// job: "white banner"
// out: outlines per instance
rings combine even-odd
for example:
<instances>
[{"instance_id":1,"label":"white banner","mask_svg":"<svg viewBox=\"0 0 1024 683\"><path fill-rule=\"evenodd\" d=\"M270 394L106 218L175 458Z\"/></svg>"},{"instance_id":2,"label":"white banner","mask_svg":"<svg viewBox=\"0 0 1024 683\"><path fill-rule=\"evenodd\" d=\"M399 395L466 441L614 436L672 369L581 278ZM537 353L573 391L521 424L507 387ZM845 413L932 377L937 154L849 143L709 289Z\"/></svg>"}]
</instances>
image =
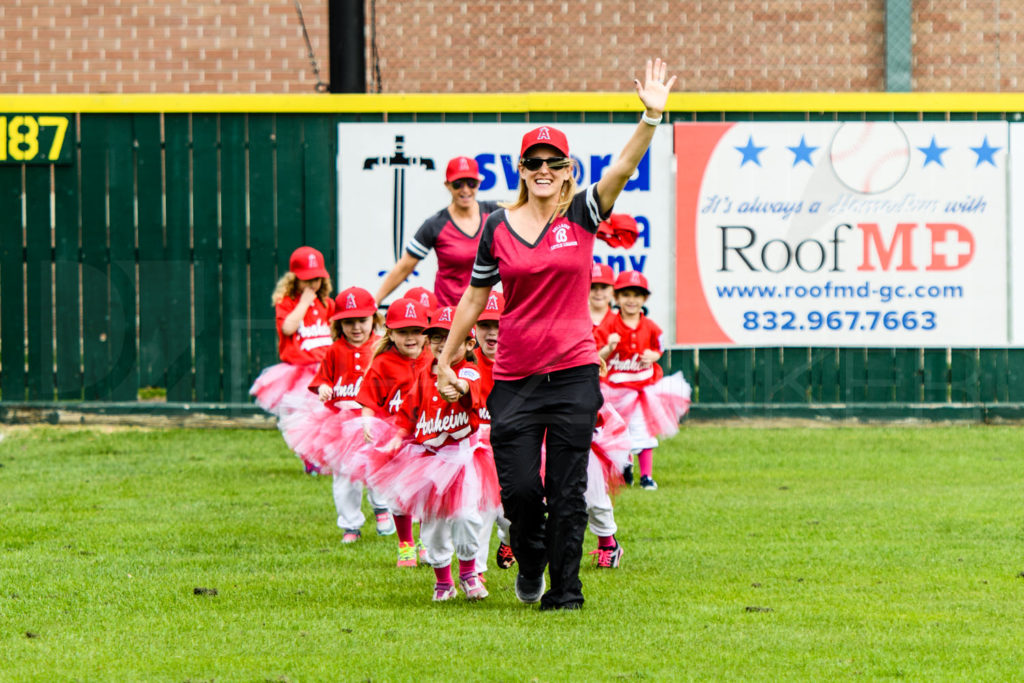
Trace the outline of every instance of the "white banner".
<instances>
[{"instance_id":1,"label":"white banner","mask_svg":"<svg viewBox=\"0 0 1024 683\"><path fill-rule=\"evenodd\" d=\"M822 122L675 124L677 158L677 343L690 345L833 346L1005 346L1008 342L1007 251L1007 126L1006 122Z\"/></svg>"},{"instance_id":2,"label":"white banner","mask_svg":"<svg viewBox=\"0 0 1024 683\"><path fill-rule=\"evenodd\" d=\"M510 124L468 123L339 124L339 257L337 287L360 286L373 292L404 251L406 243L426 218L448 205L451 197L443 186L446 163L455 156L469 156L477 159L483 177L478 194L479 200L514 200L518 185L517 165L522 134L546 122ZM630 250L612 249L600 241L595 249L595 259L611 264L615 270L641 270L648 278L653 292L648 304L652 318L666 330L666 342L671 342L675 310L672 304L674 273L674 206L671 174L674 168L670 127L664 126L657 131L649 153L617 201L613 212L630 214L637 219L641 233L637 243ZM577 160L580 170L576 180L582 188L598 180L604 168L616 157L634 129L632 124L554 124L568 136L572 156ZM433 287L437 259L433 254L419 264L414 274L392 294L391 300L413 286Z\"/></svg>"}]
</instances>

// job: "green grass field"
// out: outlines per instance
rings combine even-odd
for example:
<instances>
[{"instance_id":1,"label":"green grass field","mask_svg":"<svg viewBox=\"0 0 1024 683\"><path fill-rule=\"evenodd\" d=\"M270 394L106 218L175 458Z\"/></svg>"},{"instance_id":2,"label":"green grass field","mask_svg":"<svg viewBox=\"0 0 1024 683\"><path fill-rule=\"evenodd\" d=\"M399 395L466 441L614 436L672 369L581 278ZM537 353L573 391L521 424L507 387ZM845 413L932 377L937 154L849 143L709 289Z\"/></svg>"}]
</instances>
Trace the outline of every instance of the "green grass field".
<instances>
[{"instance_id":1,"label":"green grass field","mask_svg":"<svg viewBox=\"0 0 1024 683\"><path fill-rule=\"evenodd\" d=\"M397 570L394 537L376 538L369 523L359 544L341 547L328 479L307 477L274 430L97 430L0 427L0 651L0 681L355 681L472 680L514 681L681 680L1015 680L1024 675L1024 512L1020 503L1024 453L1015 427L913 427L753 428L691 424L655 452L655 471L660 491L624 490L615 503L625 556L620 570L582 569L587 604L581 612L549 613L517 603L511 590L515 572L491 568L487 576L491 597L480 603L430 603L430 568ZM195 595L195 588L216 589L217 594Z\"/></svg>"}]
</instances>

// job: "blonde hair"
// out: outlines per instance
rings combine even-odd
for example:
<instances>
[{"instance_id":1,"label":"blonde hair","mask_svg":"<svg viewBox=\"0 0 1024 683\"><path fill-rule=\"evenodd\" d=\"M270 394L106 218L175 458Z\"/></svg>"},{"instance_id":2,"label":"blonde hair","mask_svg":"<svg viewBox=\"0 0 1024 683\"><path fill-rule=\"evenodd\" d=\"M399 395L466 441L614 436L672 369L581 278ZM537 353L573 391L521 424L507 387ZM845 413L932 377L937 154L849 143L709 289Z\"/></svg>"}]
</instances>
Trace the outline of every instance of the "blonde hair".
<instances>
[{"instance_id":1,"label":"blonde hair","mask_svg":"<svg viewBox=\"0 0 1024 683\"><path fill-rule=\"evenodd\" d=\"M338 319L331 322L331 335L333 340L337 340L343 337L342 323L344 319ZM366 316L371 318L372 325L371 330L371 334L376 334L378 329L383 326L384 320L383 316L379 310L371 316Z\"/></svg>"},{"instance_id":2,"label":"blonde hair","mask_svg":"<svg viewBox=\"0 0 1024 683\"><path fill-rule=\"evenodd\" d=\"M576 183L575 179L576 161L570 157L571 161L569 178L563 182L555 214L557 216L564 216L568 209L576 192ZM503 208L511 210L521 207L528 203L529 193L525 181L520 175L519 181L518 196L514 202L500 202L499 205Z\"/></svg>"},{"instance_id":3,"label":"blonde hair","mask_svg":"<svg viewBox=\"0 0 1024 683\"><path fill-rule=\"evenodd\" d=\"M276 306L286 298L296 298L300 295L299 283L300 281L295 274L289 271L284 274L278 281L272 294L272 305ZM321 278L321 285L317 292L317 296L326 307L332 291L332 283L330 277Z\"/></svg>"},{"instance_id":4,"label":"blonde hair","mask_svg":"<svg viewBox=\"0 0 1024 683\"><path fill-rule=\"evenodd\" d=\"M385 328L384 334L382 335L380 340L374 349L371 358L371 362L378 356L395 347L395 342L391 336L392 330L389 328Z\"/></svg>"}]
</instances>

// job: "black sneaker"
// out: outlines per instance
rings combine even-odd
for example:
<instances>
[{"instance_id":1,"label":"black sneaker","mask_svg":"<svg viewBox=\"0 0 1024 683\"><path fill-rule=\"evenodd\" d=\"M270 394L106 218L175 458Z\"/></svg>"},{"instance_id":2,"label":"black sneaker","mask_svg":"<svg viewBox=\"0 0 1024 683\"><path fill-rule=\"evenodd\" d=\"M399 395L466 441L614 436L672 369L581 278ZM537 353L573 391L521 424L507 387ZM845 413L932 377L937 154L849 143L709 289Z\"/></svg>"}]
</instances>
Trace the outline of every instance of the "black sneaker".
<instances>
[{"instance_id":1,"label":"black sneaker","mask_svg":"<svg viewBox=\"0 0 1024 683\"><path fill-rule=\"evenodd\" d=\"M640 476L640 488L647 490L657 490L658 486L656 482L651 477L647 476Z\"/></svg>"},{"instance_id":2,"label":"black sneaker","mask_svg":"<svg viewBox=\"0 0 1024 683\"><path fill-rule=\"evenodd\" d=\"M496 564L501 569L507 569L513 566L516 561L514 554L510 546L504 543L500 543L496 553Z\"/></svg>"},{"instance_id":3,"label":"black sneaker","mask_svg":"<svg viewBox=\"0 0 1024 683\"><path fill-rule=\"evenodd\" d=\"M632 486L634 482L633 464L627 464L624 468L622 473L624 482L628 486Z\"/></svg>"},{"instance_id":4,"label":"black sneaker","mask_svg":"<svg viewBox=\"0 0 1024 683\"><path fill-rule=\"evenodd\" d=\"M528 604L532 604L540 602L546 586L543 573L538 578L532 579L527 578L520 572L517 576L515 584L515 593L517 598L522 602Z\"/></svg>"}]
</instances>

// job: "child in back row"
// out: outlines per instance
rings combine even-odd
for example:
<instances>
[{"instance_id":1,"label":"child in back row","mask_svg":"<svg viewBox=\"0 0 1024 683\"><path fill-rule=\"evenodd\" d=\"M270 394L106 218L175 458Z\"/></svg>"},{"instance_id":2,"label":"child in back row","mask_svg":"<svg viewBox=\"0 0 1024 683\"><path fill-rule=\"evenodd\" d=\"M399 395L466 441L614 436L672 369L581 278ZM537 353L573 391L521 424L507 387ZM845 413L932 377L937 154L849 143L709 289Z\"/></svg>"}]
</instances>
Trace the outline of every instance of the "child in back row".
<instances>
[{"instance_id":1,"label":"child in back row","mask_svg":"<svg viewBox=\"0 0 1024 683\"><path fill-rule=\"evenodd\" d=\"M331 461L337 460L333 453L341 441L342 429L346 421L361 420L361 406L355 400L370 362L374 347L381 340L374 330L382 324L374 299L366 289L351 287L340 292L335 301L335 313L330 318L332 335L334 339L308 388L320 401L291 411L281 419L281 429L290 447L306 461L310 462L323 473L333 475L333 493L338 525L343 531L342 542L348 544L359 540L365 517L361 509L363 484L352 480L343 472L334 470L328 463L328 453L332 453ZM374 511L378 535L389 535L396 532L386 501L368 489L367 494Z\"/></svg>"},{"instance_id":2,"label":"child in back row","mask_svg":"<svg viewBox=\"0 0 1024 683\"><path fill-rule=\"evenodd\" d=\"M424 350L426 339L424 331L428 323L427 310L417 301L402 298L392 302L385 317L386 334L378 343L355 399L360 406L361 419L346 421L336 447L325 452L325 460L331 471L345 475L350 481L365 484L370 473L372 446L385 444L393 434L395 418L424 367L429 367L433 355ZM417 559L412 527L414 519L379 490L380 500L388 500L399 541L397 567L416 567Z\"/></svg>"},{"instance_id":3,"label":"child in back row","mask_svg":"<svg viewBox=\"0 0 1024 683\"><path fill-rule=\"evenodd\" d=\"M446 601L456 596L456 590L451 571L453 551L459 560L459 585L468 600L487 598L488 593L476 570L476 559L484 514L491 516L500 504L500 489L490 447L477 433L482 402L480 378L471 349L474 341L468 336L459 347L460 361L451 365L457 379L443 396L437 388L436 361L421 369L411 393L403 403L396 420L397 433L384 449L383 464L369 476L369 481L398 506L421 520L420 533L426 547L428 561L435 571L434 601ZM451 326L454 307L448 306L433 312L427 332L432 358L443 349Z\"/></svg>"},{"instance_id":4,"label":"child in back row","mask_svg":"<svg viewBox=\"0 0 1024 683\"><path fill-rule=\"evenodd\" d=\"M602 378L602 392L607 402L612 405L628 424L631 446L639 461L640 485L645 490L657 490L657 485L653 478L653 450L658 444L657 437L673 436L678 430L679 419L688 411L691 389L680 372L664 378L662 368L657 363L662 354L661 328L644 315L643 308L650 293L647 278L638 271L623 271L617 276L614 287L618 313L602 323L595 332L600 357L607 362L607 375Z\"/></svg>"},{"instance_id":5,"label":"child in back row","mask_svg":"<svg viewBox=\"0 0 1024 683\"><path fill-rule=\"evenodd\" d=\"M330 297L332 287L330 278L325 268L323 254L312 247L305 246L296 249L289 258L289 271L278 280L272 295L278 339L278 351L280 362L264 369L253 383L250 392L260 407L279 418L287 411L301 405L302 401L295 400L283 405L284 396L292 395L295 399L306 396L308 386L332 341L329 320L334 311L334 302ZM307 473L315 471L315 465L304 461Z\"/></svg>"}]
</instances>

